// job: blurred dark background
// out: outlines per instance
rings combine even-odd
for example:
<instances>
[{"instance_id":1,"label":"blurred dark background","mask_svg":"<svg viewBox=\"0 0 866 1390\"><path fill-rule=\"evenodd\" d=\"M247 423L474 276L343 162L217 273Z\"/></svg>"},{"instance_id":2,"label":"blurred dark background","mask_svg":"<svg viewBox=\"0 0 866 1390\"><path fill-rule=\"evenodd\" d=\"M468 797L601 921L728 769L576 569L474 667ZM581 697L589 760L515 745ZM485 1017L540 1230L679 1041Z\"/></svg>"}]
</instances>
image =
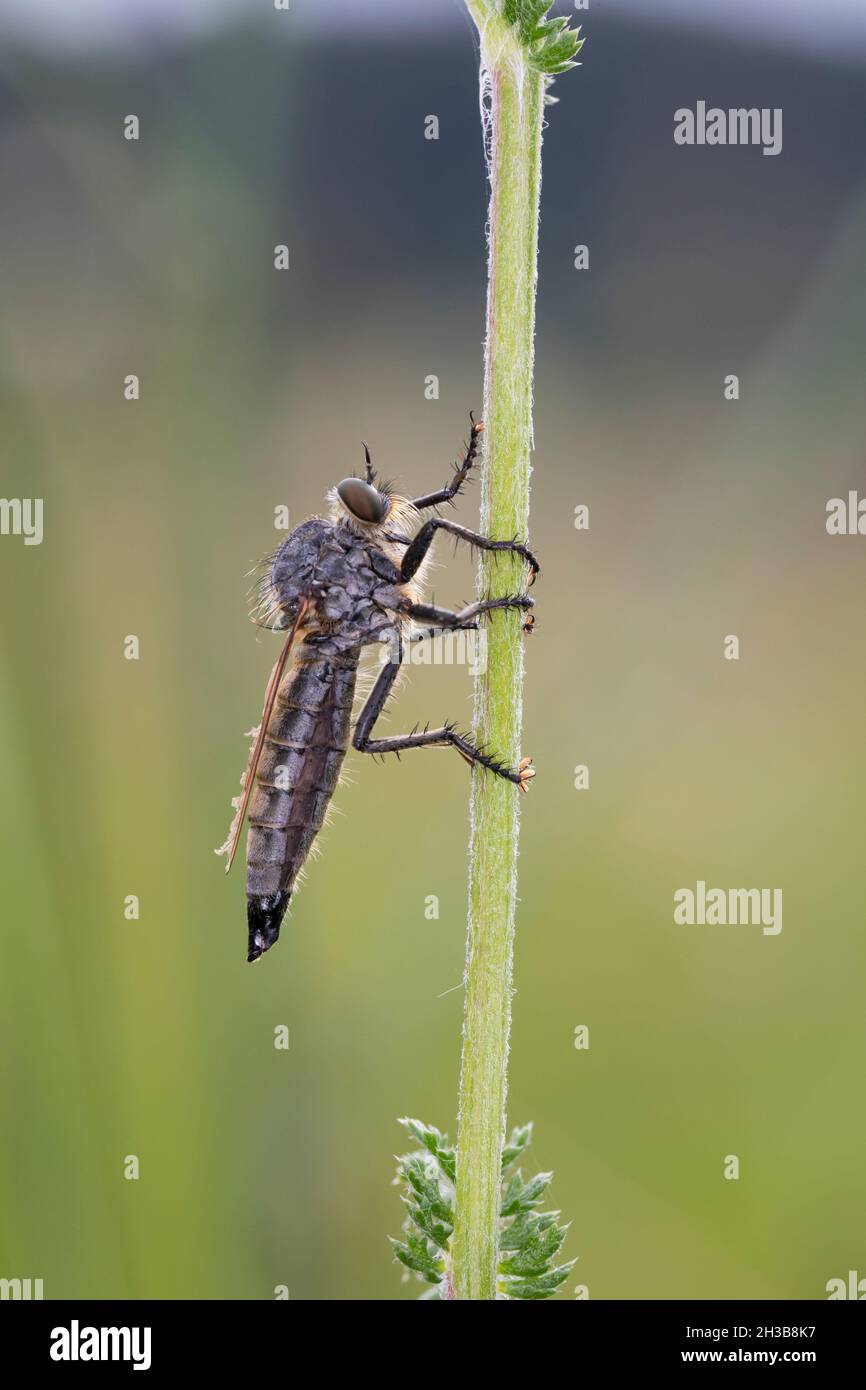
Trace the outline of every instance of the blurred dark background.
<instances>
[{"instance_id":1,"label":"blurred dark background","mask_svg":"<svg viewBox=\"0 0 866 1390\"><path fill-rule=\"evenodd\" d=\"M468 785L458 760L419 754L383 767L356 757L277 952L247 968L242 866L227 881L211 850L222 841L277 640L247 624L247 571L278 542L273 509L283 503L299 523L370 446L381 470L417 492L444 480L481 398L486 196L477 107L477 43L459 4L403 26L321 5L321 22L247 3L185 33L147 16L118 42L67 21L61 38L16 25L0 59L0 406L4 497L44 497L45 543L2 537L2 1114L0 1275L43 1277L46 1297L270 1298L278 1284L307 1299L411 1298L385 1243L402 1219L391 1163L406 1112L454 1132L462 1005ZM510 1098L511 1122L536 1121L535 1163L555 1170L554 1200L572 1224L566 1249L592 1298L812 1298L864 1260L863 1105L864 540L826 535L825 502L863 484L866 46L799 43L778 4L761 32L649 21L614 3L590 7L583 66L557 81L544 144L532 544L545 562L528 665L525 743L540 771L524 813ZM784 153L674 146L673 111L697 103L784 108ZM673 927L672 893L697 881L784 889L784 929ZM471 676L464 668L415 668L392 711L391 729L470 714ZM442 603L468 597L473 566L443 549L434 589ZM740 1156L741 1181L723 1181L724 1155ZM273 270L274 244L289 244L291 270ZM722 660L726 634L740 636L740 662ZM740 401L722 399L726 374L740 375ZM123 400L126 374L140 375L141 400ZM590 271L573 270L573 247L590 246ZM123 660L125 635L140 637L141 661ZM576 764L590 765L590 791L573 790ZM141 140L123 140L126 114L140 116ZM140 895L141 920L124 920L126 895ZM425 115L440 116L440 140L424 140ZM590 506L590 531L573 529L577 504ZM123 1180L128 1154L140 1157L140 1181ZM579 1023L591 1028L588 1053L572 1046ZM291 1029L288 1053L272 1045L279 1024Z\"/></svg>"}]
</instances>

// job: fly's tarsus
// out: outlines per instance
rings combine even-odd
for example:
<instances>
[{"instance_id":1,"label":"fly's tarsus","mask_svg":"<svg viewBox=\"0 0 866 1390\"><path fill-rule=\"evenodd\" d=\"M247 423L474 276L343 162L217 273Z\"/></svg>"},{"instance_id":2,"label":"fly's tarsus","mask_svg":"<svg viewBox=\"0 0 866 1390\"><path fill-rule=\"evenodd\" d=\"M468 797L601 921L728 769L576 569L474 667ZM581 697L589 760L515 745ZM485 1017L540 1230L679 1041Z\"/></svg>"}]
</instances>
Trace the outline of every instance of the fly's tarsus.
<instances>
[{"instance_id":1,"label":"fly's tarsus","mask_svg":"<svg viewBox=\"0 0 866 1390\"><path fill-rule=\"evenodd\" d=\"M483 746L475 745L468 735L460 734L454 725L445 726L451 737L452 742L466 762L471 766L477 765L488 771L513 783L524 793L528 790L529 784L536 774L532 757L523 757L515 771L495 756L488 754Z\"/></svg>"},{"instance_id":2,"label":"fly's tarsus","mask_svg":"<svg viewBox=\"0 0 866 1390\"><path fill-rule=\"evenodd\" d=\"M397 754L415 748L452 746L468 764L480 766L486 770L509 781L524 790L528 781L533 774L527 771L531 760L525 760L516 771L484 748L476 745L468 734L460 733L454 723L448 723L431 730L427 726L420 732L416 729L406 735L393 735L378 739L372 738L372 731L382 711L399 673L402 643L398 641L396 657L382 668L355 726L353 745L358 752L374 755Z\"/></svg>"},{"instance_id":3,"label":"fly's tarsus","mask_svg":"<svg viewBox=\"0 0 866 1390\"><path fill-rule=\"evenodd\" d=\"M428 604L417 603L407 600L399 610L414 619L428 622L434 625L429 633L416 634L416 638L435 634L437 630L453 630L478 629L478 618L487 617L495 611L515 608L525 610L532 609L535 600L527 594L518 594L480 600L455 611Z\"/></svg>"},{"instance_id":4,"label":"fly's tarsus","mask_svg":"<svg viewBox=\"0 0 866 1390\"><path fill-rule=\"evenodd\" d=\"M536 775L532 757L525 757L520 760L518 767L519 786L520 790L524 793L528 791L530 782Z\"/></svg>"},{"instance_id":5,"label":"fly's tarsus","mask_svg":"<svg viewBox=\"0 0 866 1390\"><path fill-rule=\"evenodd\" d=\"M516 785L521 791L527 791L529 780L536 775L530 759L523 759L515 771L499 758L476 745L468 735L458 731L456 725L446 724L439 728L402 735L391 736L378 740L369 739L355 746L359 751L383 757L390 753L400 758L401 753L413 748L452 746L470 767L477 766Z\"/></svg>"}]
</instances>

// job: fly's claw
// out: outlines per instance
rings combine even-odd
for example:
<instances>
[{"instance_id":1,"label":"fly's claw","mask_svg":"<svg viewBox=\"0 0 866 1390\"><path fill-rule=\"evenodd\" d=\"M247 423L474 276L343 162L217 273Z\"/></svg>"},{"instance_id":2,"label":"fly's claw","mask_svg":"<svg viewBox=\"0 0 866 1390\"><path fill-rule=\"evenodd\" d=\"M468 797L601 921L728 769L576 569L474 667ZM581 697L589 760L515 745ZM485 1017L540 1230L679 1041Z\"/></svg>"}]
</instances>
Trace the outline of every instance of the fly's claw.
<instances>
[{"instance_id":1,"label":"fly's claw","mask_svg":"<svg viewBox=\"0 0 866 1390\"><path fill-rule=\"evenodd\" d=\"M518 543L517 548L518 552L526 562L530 571L529 584L530 588L535 582L540 572L540 565L533 553L524 545Z\"/></svg>"},{"instance_id":2,"label":"fly's claw","mask_svg":"<svg viewBox=\"0 0 866 1390\"><path fill-rule=\"evenodd\" d=\"M533 759L530 757L523 757L518 765L519 787L522 792L527 792L531 781L536 776L536 771L533 765Z\"/></svg>"}]
</instances>

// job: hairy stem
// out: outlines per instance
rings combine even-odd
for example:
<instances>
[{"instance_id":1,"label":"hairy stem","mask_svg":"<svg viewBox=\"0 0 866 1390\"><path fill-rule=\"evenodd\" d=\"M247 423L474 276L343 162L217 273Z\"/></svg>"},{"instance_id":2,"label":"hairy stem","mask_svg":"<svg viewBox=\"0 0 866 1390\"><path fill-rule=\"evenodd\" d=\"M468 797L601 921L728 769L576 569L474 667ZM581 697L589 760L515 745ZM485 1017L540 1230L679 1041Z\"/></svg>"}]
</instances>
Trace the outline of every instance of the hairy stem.
<instances>
[{"instance_id":1,"label":"hairy stem","mask_svg":"<svg viewBox=\"0 0 866 1390\"><path fill-rule=\"evenodd\" d=\"M488 286L484 405L485 447L481 507L481 531L497 538L528 537L534 325L544 77L529 64L517 36L490 2L466 0L481 35L482 102L488 126L490 186ZM469 900L452 1276L454 1298L482 1300L496 1298L501 1167L505 1125L519 826L519 792L503 779L476 773L472 782ZM475 676L475 731L477 738L515 767L520 759L524 644L521 614L501 614L490 637L487 669ZM497 596L524 588L527 578L522 563L488 556L479 565L478 596Z\"/></svg>"}]
</instances>

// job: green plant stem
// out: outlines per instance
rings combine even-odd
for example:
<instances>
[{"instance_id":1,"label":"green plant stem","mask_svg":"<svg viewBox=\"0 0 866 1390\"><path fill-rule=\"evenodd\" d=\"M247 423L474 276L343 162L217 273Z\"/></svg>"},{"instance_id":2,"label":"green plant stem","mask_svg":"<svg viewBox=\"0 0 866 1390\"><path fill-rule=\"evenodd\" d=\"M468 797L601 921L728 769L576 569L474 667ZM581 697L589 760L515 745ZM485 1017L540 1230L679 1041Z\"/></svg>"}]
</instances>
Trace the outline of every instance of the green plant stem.
<instances>
[{"instance_id":1,"label":"green plant stem","mask_svg":"<svg viewBox=\"0 0 866 1390\"><path fill-rule=\"evenodd\" d=\"M528 537L534 328L544 77L530 66L515 34L490 3L466 0L481 35L482 80L491 118L488 290L484 404L485 444L481 507L481 531L497 538ZM486 1300L496 1297L502 1147L504 1142L517 875L520 792L500 778L475 774L472 783L469 901L451 1293L458 1299ZM475 677L475 735L514 767L520 760L524 637L520 613L502 613L491 628L486 669ZM521 562L485 557L479 569L479 595L495 596L524 589L527 575Z\"/></svg>"}]
</instances>

